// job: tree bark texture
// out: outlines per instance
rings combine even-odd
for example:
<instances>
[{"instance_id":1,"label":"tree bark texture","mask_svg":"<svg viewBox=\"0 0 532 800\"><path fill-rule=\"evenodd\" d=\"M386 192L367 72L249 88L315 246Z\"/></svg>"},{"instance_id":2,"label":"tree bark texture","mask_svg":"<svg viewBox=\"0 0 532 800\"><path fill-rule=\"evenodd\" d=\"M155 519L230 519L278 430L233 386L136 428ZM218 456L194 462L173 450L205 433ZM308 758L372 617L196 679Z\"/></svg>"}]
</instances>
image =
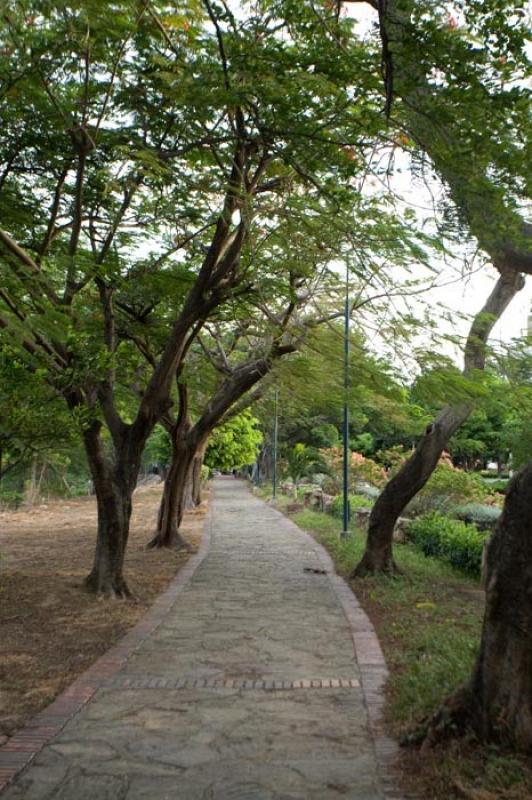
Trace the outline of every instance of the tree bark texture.
<instances>
[{"instance_id":1,"label":"tree bark texture","mask_svg":"<svg viewBox=\"0 0 532 800\"><path fill-rule=\"evenodd\" d=\"M171 464L165 482L158 515L157 528L155 535L148 546L152 548L157 547L163 547L179 549L188 549L189 546L179 532L186 506L186 493L190 468L194 457L194 451L187 440L188 436L184 435L174 442Z\"/></svg>"},{"instance_id":2,"label":"tree bark texture","mask_svg":"<svg viewBox=\"0 0 532 800\"><path fill-rule=\"evenodd\" d=\"M470 680L449 698L431 721L425 743L431 746L442 738L471 727L482 740L492 740L532 753L532 461L511 480L502 515L487 548L486 603L479 654Z\"/></svg>"},{"instance_id":3,"label":"tree bark texture","mask_svg":"<svg viewBox=\"0 0 532 800\"><path fill-rule=\"evenodd\" d=\"M193 507L196 507L200 505L202 501L202 479L201 474L206 448L207 450L207 440L203 445L199 447L195 454L191 470L191 495Z\"/></svg>"},{"instance_id":4,"label":"tree bark texture","mask_svg":"<svg viewBox=\"0 0 532 800\"><path fill-rule=\"evenodd\" d=\"M179 411L177 419L173 422L168 418L162 420L171 438L172 444L172 454L171 463L165 478L162 498L160 504L155 535L148 544L148 548L163 547L181 549L188 549L188 545L179 532L180 527L186 506L186 495L190 471L195 451L195 447L193 435L194 430L189 415L188 390L186 384L178 380L177 385L179 397Z\"/></svg>"},{"instance_id":5,"label":"tree bark texture","mask_svg":"<svg viewBox=\"0 0 532 800\"><path fill-rule=\"evenodd\" d=\"M398 571L393 556L393 532L398 519L408 504L427 483L450 439L467 419L475 406L472 402L462 402L444 407L434 422L429 425L411 457L403 465L395 476L390 480L377 500L370 515L365 553L352 574L353 577L361 577L379 572L394 574ZM493 327L517 292L524 286L524 280L519 273L501 275L483 308L474 318L465 348L463 377L472 378L475 373L484 370L486 345Z\"/></svg>"},{"instance_id":6,"label":"tree bark texture","mask_svg":"<svg viewBox=\"0 0 532 800\"><path fill-rule=\"evenodd\" d=\"M140 451L135 459L132 454L129 447L119 448L117 461L113 463L105 456L100 436L100 423L94 423L84 433L84 442L97 500L98 518L97 538L93 566L84 583L88 591L114 597L129 597L130 592L123 575L124 558L129 534L129 529L132 507L132 495L136 482L140 464Z\"/></svg>"}]
</instances>

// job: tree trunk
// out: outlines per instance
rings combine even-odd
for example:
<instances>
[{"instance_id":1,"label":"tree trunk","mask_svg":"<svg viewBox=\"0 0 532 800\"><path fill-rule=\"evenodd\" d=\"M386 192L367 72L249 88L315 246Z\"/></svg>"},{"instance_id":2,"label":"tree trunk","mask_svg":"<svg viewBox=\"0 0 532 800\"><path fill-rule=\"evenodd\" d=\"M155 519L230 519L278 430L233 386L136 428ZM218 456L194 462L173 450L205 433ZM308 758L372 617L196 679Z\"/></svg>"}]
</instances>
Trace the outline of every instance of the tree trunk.
<instances>
[{"instance_id":1,"label":"tree trunk","mask_svg":"<svg viewBox=\"0 0 532 800\"><path fill-rule=\"evenodd\" d=\"M32 459L31 468L31 473L30 482L27 488L26 493L25 502L28 507L32 508L36 502L38 497L37 480L37 455L34 454Z\"/></svg>"},{"instance_id":2,"label":"tree trunk","mask_svg":"<svg viewBox=\"0 0 532 800\"><path fill-rule=\"evenodd\" d=\"M184 510L187 511L191 510L196 507L193 498L193 480L194 460L193 460L189 469L186 482L184 493Z\"/></svg>"},{"instance_id":3,"label":"tree trunk","mask_svg":"<svg viewBox=\"0 0 532 800\"><path fill-rule=\"evenodd\" d=\"M124 558L127 544L132 506L131 499L131 493L125 488L113 483L102 491L96 490L98 513L98 532L93 567L90 573L85 580L85 587L92 592L114 597L127 597L131 594L123 575Z\"/></svg>"},{"instance_id":4,"label":"tree trunk","mask_svg":"<svg viewBox=\"0 0 532 800\"><path fill-rule=\"evenodd\" d=\"M434 422L427 427L425 434L418 444L414 452L397 473L387 484L374 506L370 515L365 553L352 573L352 577L361 577L379 572L392 574L399 571L393 559L393 532L399 517L408 504L427 483L451 437L467 419L474 407L473 402L464 402L444 407ZM484 369L486 345L493 327L515 295L525 285L522 277L518 272L500 276L485 305L473 320L464 353L464 377L469 378Z\"/></svg>"},{"instance_id":5,"label":"tree trunk","mask_svg":"<svg viewBox=\"0 0 532 800\"><path fill-rule=\"evenodd\" d=\"M202 501L202 481L201 472L206 449L207 447L207 441L201 446L199 447L195 454L191 470L192 486L192 502L195 507L199 506Z\"/></svg>"},{"instance_id":6,"label":"tree trunk","mask_svg":"<svg viewBox=\"0 0 532 800\"><path fill-rule=\"evenodd\" d=\"M429 425L414 452L397 473L388 483L378 498L370 514L366 547L363 557L353 572L352 577L361 577L378 572L393 574L400 572L393 558L393 534L398 518L409 503L426 484L433 472L450 438L471 413L472 405L464 404L456 407L449 406L442 410L435 422Z\"/></svg>"},{"instance_id":7,"label":"tree trunk","mask_svg":"<svg viewBox=\"0 0 532 800\"><path fill-rule=\"evenodd\" d=\"M172 461L166 478L158 516L157 529L155 535L148 545L149 548L162 547L181 549L189 549L189 545L178 532L184 515L189 472L192 464L195 450L190 446L187 435L185 435L173 443Z\"/></svg>"},{"instance_id":8,"label":"tree trunk","mask_svg":"<svg viewBox=\"0 0 532 800\"><path fill-rule=\"evenodd\" d=\"M426 739L427 745L432 745L442 738L471 726L480 738L499 742L532 753L532 461L511 480L500 521L487 547L486 605L479 654L470 680L447 700L431 722Z\"/></svg>"},{"instance_id":9,"label":"tree trunk","mask_svg":"<svg viewBox=\"0 0 532 800\"><path fill-rule=\"evenodd\" d=\"M125 438L122 447L115 448L115 459L112 464L104 453L100 435L101 424L95 421L84 433L84 441L97 501L98 515L98 526L96 546L92 570L84 581L85 587L92 592L112 597L127 597L131 594L123 575L124 560L129 533L129 529L132 507L132 495L140 465L140 454L135 447L136 458Z\"/></svg>"}]
</instances>

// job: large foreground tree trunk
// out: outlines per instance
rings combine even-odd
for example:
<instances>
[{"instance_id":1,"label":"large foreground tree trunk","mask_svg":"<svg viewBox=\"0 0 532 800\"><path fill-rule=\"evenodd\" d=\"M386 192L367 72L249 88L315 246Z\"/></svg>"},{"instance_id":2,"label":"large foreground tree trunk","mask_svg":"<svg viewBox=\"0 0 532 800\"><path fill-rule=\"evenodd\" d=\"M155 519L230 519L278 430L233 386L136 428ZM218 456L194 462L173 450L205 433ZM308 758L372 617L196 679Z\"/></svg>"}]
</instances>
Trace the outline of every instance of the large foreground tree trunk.
<instances>
[{"instance_id":1,"label":"large foreground tree trunk","mask_svg":"<svg viewBox=\"0 0 532 800\"><path fill-rule=\"evenodd\" d=\"M427 483L451 437L467 419L474 407L472 402L463 402L444 407L433 423L429 425L412 455L388 483L374 505L369 520L367 542L363 557L353 572L353 577L361 577L379 572L394 574L398 570L393 558L393 532L399 517L408 504ZM474 318L465 348L463 377L472 378L475 372L483 371L485 364L486 345L493 327L517 292L524 286L524 280L518 272L501 274L483 309Z\"/></svg>"},{"instance_id":2,"label":"large foreground tree trunk","mask_svg":"<svg viewBox=\"0 0 532 800\"><path fill-rule=\"evenodd\" d=\"M479 654L470 681L447 700L431 722L426 741L429 745L448 735L472 727L479 737L508 744L521 750L532 752L532 461L511 481L506 498L503 513L488 546L487 559L486 606Z\"/></svg>"},{"instance_id":3,"label":"large foreground tree trunk","mask_svg":"<svg viewBox=\"0 0 532 800\"><path fill-rule=\"evenodd\" d=\"M109 596L120 597L127 597L131 595L123 574L124 559L127 545L132 506L131 495L126 488L111 483L104 491L96 491L98 512L98 531L93 566L91 571L84 581L85 587L92 592Z\"/></svg>"}]
</instances>

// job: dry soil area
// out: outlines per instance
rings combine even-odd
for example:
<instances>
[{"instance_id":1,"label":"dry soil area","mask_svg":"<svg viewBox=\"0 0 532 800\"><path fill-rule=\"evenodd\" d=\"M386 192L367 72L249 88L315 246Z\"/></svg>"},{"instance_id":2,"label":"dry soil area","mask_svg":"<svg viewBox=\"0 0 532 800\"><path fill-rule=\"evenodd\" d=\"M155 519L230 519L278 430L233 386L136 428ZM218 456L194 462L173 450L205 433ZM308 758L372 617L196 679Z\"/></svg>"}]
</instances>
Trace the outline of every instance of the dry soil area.
<instances>
[{"instance_id":1,"label":"dry soil area","mask_svg":"<svg viewBox=\"0 0 532 800\"><path fill-rule=\"evenodd\" d=\"M135 596L135 601L101 600L82 590L82 581L90 568L95 540L96 522L96 505L92 497L56 501L27 510L0 513L0 742L46 705L136 622L189 557L191 553L162 550L147 550L146 545L153 531L160 494L160 487L138 489L135 494L132 525L124 573ZM198 510L187 513L183 528L184 535L195 551L198 547L206 508L204 503Z\"/></svg>"}]
</instances>

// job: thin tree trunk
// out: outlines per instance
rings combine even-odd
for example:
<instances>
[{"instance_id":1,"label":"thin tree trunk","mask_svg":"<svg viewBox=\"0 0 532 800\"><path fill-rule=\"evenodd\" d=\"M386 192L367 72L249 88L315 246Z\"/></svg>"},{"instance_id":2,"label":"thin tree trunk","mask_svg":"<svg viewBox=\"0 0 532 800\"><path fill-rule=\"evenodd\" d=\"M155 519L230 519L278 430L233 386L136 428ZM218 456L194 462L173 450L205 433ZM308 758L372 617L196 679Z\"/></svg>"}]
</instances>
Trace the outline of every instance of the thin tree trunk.
<instances>
[{"instance_id":1,"label":"thin tree trunk","mask_svg":"<svg viewBox=\"0 0 532 800\"><path fill-rule=\"evenodd\" d=\"M184 493L184 511L192 510L195 506L193 498L193 479L194 463L194 459L193 459L188 472Z\"/></svg>"},{"instance_id":2,"label":"thin tree trunk","mask_svg":"<svg viewBox=\"0 0 532 800\"><path fill-rule=\"evenodd\" d=\"M474 407L473 402L463 402L458 404L446 406L433 423L429 425L412 455L388 483L377 500L370 515L365 553L352 574L353 577L362 577L379 572L392 574L399 571L393 557L393 532L398 519L408 504L427 483L451 437L467 419ZM465 350L463 375L470 378L474 373L484 369L486 344L493 327L517 292L524 286L524 280L519 273L501 275L483 309L476 315L471 327Z\"/></svg>"},{"instance_id":3,"label":"thin tree trunk","mask_svg":"<svg viewBox=\"0 0 532 800\"><path fill-rule=\"evenodd\" d=\"M205 453L207 446L207 440L205 443L199 447L195 454L191 471L192 483L192 501L194 506L196 507L200 505L202 501L202 479L201 474Z\"/></svg>"},{"instance_id":4,"label":"thin tree trunk","mask_svg":"<svg viewBox=\"0 0 532 800\"><path fill-rule=\"evenodd\" d=\"M447 699L429 726L426 745L433 745L440 739L472 727L479 737L485 740L495 740L527 752L532 752L532 461L511 480L500 520L488 544L487 553L486 605L479 654L470 680Z\"/></svg>"},{"instance_id":5,"label":"thin tree trunk","mask_svg":"<svg viewBox=\"0 0 532 800\"><path fill-rule=\"evenodd\" d=\"M162 547L181 549L189 549L189 545L178 532L184 515L188 478L194 455L194 450L187 441L188 437L185 433L183 437L174 442L171 464L165 481L163 493L159 510L156 533L147 546L151 548Z\"/></svg>"},{"instance_id":6,"label":"thin tree trunk","mask_svg":"<svg viewBox=\"0 0 532 800\"><path fill-rule=\"evenodd\" d=\"M185 384L177 379L177 386L179 397L179 411L177 419L174 423L167 419L162 420L172 440L172 454L171 463L165 478L164 487L158 514L157 527L155 534L148 544L148 548L162 548L189 549L189 545L180 534L179 530L183 517L186 505L186 489L195 449L191 435L192 424L188 414L188 390Z\"/></svg>"},{"instance_id":7,"label":"thin tree trunk","mask_svg":"<svg viewBox=\"0 0 532 800\"><path fill-rule=\"evenodd\" d=\"M26 492L26 496L25 500L27 505L32 508L36 501L38 492L37 491L37 455L34 454L32 459L31 468L31 472L30 483L28 487Z\"/></svg>"}]
</instances>

